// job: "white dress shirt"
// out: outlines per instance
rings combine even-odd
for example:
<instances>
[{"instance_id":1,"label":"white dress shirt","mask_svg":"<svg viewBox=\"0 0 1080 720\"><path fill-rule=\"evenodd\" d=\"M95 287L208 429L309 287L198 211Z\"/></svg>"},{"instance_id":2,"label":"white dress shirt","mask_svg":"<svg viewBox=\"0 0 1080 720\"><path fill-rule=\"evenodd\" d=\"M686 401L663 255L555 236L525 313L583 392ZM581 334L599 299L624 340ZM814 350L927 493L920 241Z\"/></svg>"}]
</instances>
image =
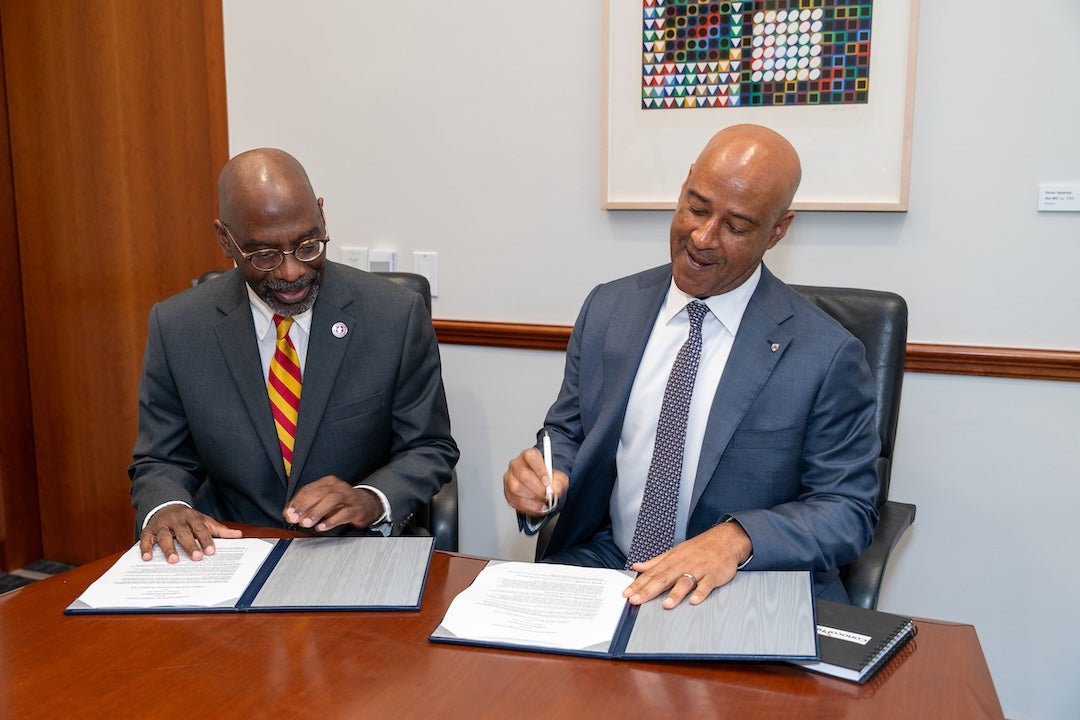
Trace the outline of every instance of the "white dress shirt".
<instances>
[{"instance_id":1,"label":"white dress shirt","mask_svg":"<svg viewBox=\"0 0 1080 720\"><path fill-rule=\"evenodd\" d=\"M262 376L269 379L269 369L276 347L277 336L276 327L273 321L274 311L245 283L249 298L262 366ZM304 375L313 312L310 308L303 313L293 316L293 323L288 334L298 355L302 379Z\"/></svg>"},{"instance_id":2,"label":"white dress shirt","mask_svg":"<svg viewBox=\"0 0 1080 720\"><path fill-rule=\"evenodd\" d=\"M610 504L614 542L624 555L628 553L644 493L647 476L653 453L661 405L668 378L679 350L689 336L689 319L685 306L697 299L681 291L672 279L666 299L657 316L630 393L616 457L617 477ZM761 276L760 264L749 279L740 286L724 294L703 299L709 310L702 324L702 351L689 410L675 529L675 545L685 540L694 481L713 399L745 310Z\"/></svg>"}]
</instances>

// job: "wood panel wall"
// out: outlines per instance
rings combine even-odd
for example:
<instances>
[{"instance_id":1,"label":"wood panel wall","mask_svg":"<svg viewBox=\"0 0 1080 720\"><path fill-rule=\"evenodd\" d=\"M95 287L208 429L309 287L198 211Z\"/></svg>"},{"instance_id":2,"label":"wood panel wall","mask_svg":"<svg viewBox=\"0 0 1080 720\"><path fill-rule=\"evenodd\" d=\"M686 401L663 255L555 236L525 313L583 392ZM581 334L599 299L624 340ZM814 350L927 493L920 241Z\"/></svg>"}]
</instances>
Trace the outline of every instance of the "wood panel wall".
<instances>
[{"instance_id":1,"label":"wood panel wall","mask_svg":"<svg viewBox=\"0 0 1080 720\"><path fill-rule=\"evenodd\" d=\"M0 0L0 9L19 267L32 416L32 456L24 461L21 472L31 473L36 465L42 548L46 558L80 564L130 545L134 536L127 473L136 431L137 389L150 306L156 301L184 289L205 269L228 265L215 244L212 223L217 213L216 176L228 156L221 1L147 2L143 0L52 0L48 2ZM3 426L26 420L4 403ZM15 479L4 472L0 480L6 492Z\"/></svg>"},{"instance_id":2,"label":"wood panel wall","mask_svg":"<svg viewBox=\"0 0 1080 720\"><path fill-rule=\"evenodd\" d=\"M0 315L4 336L3 350L0 354L0 444L0 570L10 570L42 557L42 549L29 386L29 370L26 350L21 278L18 269L19 254L2 51L0 53L0 258L6 271L0 284Z\"/></svg>"}]
</instances>

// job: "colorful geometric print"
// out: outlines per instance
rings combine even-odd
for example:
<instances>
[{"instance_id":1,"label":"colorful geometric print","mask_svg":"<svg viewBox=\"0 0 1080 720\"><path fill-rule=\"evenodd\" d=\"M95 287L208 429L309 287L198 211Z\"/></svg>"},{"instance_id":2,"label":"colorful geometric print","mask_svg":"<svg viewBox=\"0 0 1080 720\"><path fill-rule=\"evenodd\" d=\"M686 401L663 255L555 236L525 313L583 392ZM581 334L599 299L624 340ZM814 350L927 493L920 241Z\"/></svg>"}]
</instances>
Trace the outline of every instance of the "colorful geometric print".
<instances>
[{"instance_id":1,"label":"colorful geometric print","mask_svg":"<svg viewBox=\"0 0 1080 720\"><path fill-rule=\"evenodd\" d=\"M872 0L758 0L750 2L713 2L694 0L643 0L642 49L642 109L851 104L868 102Z\"/></svg>"}]
</instances>

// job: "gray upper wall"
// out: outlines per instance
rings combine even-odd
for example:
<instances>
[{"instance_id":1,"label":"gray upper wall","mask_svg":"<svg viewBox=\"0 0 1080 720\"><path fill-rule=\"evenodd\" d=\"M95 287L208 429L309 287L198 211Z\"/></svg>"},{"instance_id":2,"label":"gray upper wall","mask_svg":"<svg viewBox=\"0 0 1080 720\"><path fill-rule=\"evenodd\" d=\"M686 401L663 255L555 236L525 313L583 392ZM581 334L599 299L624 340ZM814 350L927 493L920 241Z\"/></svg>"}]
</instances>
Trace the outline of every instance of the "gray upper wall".
<instances>
[{"instance_id":1,"label":"gray upper wall","mask_svg":"<svg viewBox=\"0 0 1080 720\"><path fill-rule=\"evenodd\" d=\"M520 3L485 0L470 3L304 2L225 0L225 19L230 141L233 152L259 145L281 145L301 158L325 202L336 254L344 243L398 249L401 269L409 270L413 250L438 250L441 283L435 317L570 324L586 292L595 284L666 260L669 213L599 209L601 121L601 3L578 0ZM1022 4L995 2L922 2L908 213L803 212L767 261L780 276L792 282L879 287L903 293L911 307L911 340L919 342L1080 349L1080 325L1073 316L1080 303L1080 213L1038 213L1035 198L1039 182L1080 182L1080 145L1075 70L1080 64L1080 2L1043 0ZM715 110L725 124L740 110Z\"/></svg>"}]
</instances>

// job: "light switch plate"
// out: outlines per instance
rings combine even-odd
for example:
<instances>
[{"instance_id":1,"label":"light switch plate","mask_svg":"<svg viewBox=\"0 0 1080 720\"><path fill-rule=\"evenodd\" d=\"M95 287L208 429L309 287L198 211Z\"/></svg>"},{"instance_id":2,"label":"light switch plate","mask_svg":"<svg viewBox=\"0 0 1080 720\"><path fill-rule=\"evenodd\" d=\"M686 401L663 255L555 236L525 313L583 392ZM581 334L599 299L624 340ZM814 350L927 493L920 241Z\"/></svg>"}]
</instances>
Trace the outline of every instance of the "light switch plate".
<instances>
[{"instance_id":1,"label":"light switch plate","mask_svg":"<svg viewBox=\"0 0 1080 720\"><path fill-rule=\"evenodd\" d=\"M438 253L433 251L413 251L413 269L415 273L425 276L429 282L432 297L438 297Z\"/></svg>"}]
</instances>

